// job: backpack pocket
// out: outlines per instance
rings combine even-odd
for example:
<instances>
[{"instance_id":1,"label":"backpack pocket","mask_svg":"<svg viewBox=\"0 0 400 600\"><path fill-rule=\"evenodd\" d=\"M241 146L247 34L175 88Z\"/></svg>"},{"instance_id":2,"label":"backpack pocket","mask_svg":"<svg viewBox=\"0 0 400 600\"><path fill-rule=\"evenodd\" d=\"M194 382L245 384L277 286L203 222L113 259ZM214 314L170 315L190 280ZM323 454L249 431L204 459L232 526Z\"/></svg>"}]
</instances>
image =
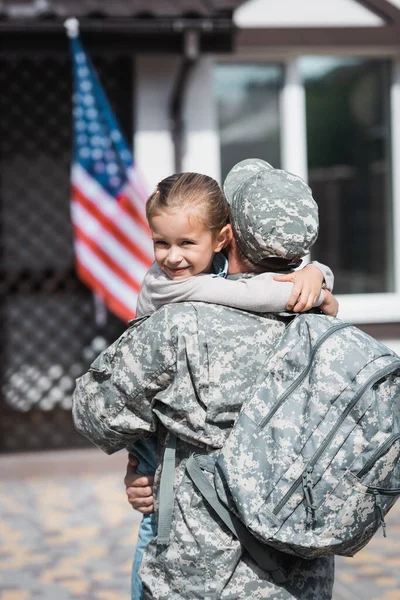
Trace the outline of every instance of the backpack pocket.
<instances>
[{"instance_id":1,"label":"backpack pocket","mask_svg":"<svg viewBox=\"0 0 400 600\"><path fill-rule=\"evenodd\" d=\"M385 530L384 517L393 505L400 494L400 488L394 489L386 489L364 485L355 475L347 471L333 493L327 500L324 506L326 527L324 536L333 553L345 556L353 556L367 544L380 526Z\"/></svg>"},{"instance_id":2,"label":"backpack pocket","mask_svg":"<svg viewBox=\"0 0 400 600\"><path fill-rule=\"evenodd\" d=\"M311 505L315 502L312 521L307 524L306 499L306 486L295 488L290 499L293 514L282 521L279 531L272 532L272 517L280 505L276 506L269 520L273 538L268 542L277 548L309 559L330 554L352 556L364 547L381 526L385 536L385 516L400 495L400 434L392 434L380 439L377 446L378 436L371 443L371 452L361 453L349 468L343 470L341 474L327 471L313 490L314 500L310 499ZM326 489L325 494L320 488L322 484ZM334 485L329 492L329 482ZM362 455L369 457L362 462ZM289 506L286 502L285 509Z\"/></svg>"},{"instance_id":3,"label":"backpack pocket","mask_svg":"<svg viewBox=\"0 0 400 600\"><path fill-rule=\"evenodd\" d=\"M357 478L366 485L376 487L400 488L400 432L389 436L373 453L363 466L356 473ZM355 464L353 464L352 471L353 473Z\"/></svg>"},{"instance_id":4,"label":"backpack pocket","mask_svg":"<svg viewBox=\"0 0 400 600\"><path fill-rule=\"evenodd\" d=\"M345 472L335 489L317 511L316 518L317 522L323 519L328 526L324 536L333 549L334 553L346 556L352 556L367 544L379 527L382 527L383 535L386 536L385 516L400 495L400 434L393 434L378 448L360 470L355 472L349 469Z\"/></svg>"}]
</instances>

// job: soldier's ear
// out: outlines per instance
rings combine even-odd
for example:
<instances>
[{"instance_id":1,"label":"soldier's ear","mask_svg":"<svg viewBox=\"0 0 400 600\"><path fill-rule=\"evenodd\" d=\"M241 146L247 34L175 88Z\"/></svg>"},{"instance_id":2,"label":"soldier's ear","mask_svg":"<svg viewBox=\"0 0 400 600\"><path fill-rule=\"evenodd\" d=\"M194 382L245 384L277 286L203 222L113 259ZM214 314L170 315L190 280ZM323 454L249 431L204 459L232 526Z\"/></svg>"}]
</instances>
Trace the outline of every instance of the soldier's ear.
<instances>
[{"instance_id":1,"label":"soldier's ear","mask_svg":"<svg viewBox=\"0 0 400 600\"><path fill-rule=\"evenodd\" d=\"M232 238L232 229L230 224L226 224L220 231L216 237L215 241L214 252L218 252L228 245L231 242Z\"/></svg>"}]
</instances>

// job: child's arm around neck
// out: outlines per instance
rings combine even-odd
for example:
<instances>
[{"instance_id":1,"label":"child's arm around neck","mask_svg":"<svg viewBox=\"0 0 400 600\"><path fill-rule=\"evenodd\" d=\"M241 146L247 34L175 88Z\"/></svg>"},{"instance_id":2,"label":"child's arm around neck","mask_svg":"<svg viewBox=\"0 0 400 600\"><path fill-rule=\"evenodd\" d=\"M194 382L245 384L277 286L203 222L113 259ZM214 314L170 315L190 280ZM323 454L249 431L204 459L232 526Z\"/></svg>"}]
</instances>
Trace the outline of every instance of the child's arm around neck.
<instances>
[{"instance_id":1,"label":"child's arm around neck","mask_svg":"<svg viewBox=\"0 0 400 600\"><path fill-rule=\"evenodd\" d=\"M209 275L200 275L181 280L170 280L155 262L147 273L143 282L138 301L137 310L137 317L152 313L162 306L169 303L191 301L199 301L224 305L248 311L259 312L280 312L285 310L294 284L287 282L278 282L273 279L275 273L264 273L248 279L229 280L221 277L213 277ZM318 306L323 302L324 296L322 291L314 306Z\"/></svg>"}]
</instances>

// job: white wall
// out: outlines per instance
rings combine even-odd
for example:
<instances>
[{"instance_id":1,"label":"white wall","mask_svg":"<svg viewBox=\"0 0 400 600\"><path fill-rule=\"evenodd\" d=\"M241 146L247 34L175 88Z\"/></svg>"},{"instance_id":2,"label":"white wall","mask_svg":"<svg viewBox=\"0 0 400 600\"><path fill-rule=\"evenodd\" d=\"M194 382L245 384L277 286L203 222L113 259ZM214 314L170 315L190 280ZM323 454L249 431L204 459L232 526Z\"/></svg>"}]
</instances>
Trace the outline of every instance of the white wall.
<instances>
[{"instance_id":1,"label":"white wall","mask_svg":"<svg viewBox=\"0 0 400 600\"><path fill-rule=\"evenodd\" d=\"M181 59L180 57L155 56L136 56L135 107L135 136L134 145L136 162L148 185L150 192L161 179L175 172L174 151L170 129L169 110L169 101ZM213 91L212 57L203 57L199 61L189 76L184 102L184 121L183 170L205 173L219 180L220 172L219 144L216 121L215 98Z\"/></svg>"},{"instance_id":2,"label":"white wall","mask_svg":"<svg viewBox=\"0 0 400 600\"><path fill-rule=\"evenodd\" d=\"M135 127L134 152L136 163L146 182L150 193L158 182L174 172L174 153L170 130L170 126L168 114L168 104L174 79L179 63L179 57L165 56L136 56L135 61L135 96L134 105L135 113L134 117Z\"/></svg>"},{"instance_id":3,"label":"white wall","mask_svg":"<svg viewBox=\"0 0 400 600\"><path fill-rule=\"evenodd\" d=\"M263 27L307 27L330 26L378 26L383 24L383 20L353 0L250 0L235 10L234 17L235 24L240 28ZM395 1L400 4L400 0Z\"/></svg>"},{"instance_id":4,"label":"white wall","mask_svg":"<svg viewBox=\"0 0 400 600\"><path fill-rule=\"evenodd\" d=\"M220 156L216 109L215 94L213 88L213 61L211 57L202 57L191 74L185 100L184 122L186 130L183 163L183 170L204 173L220 181Z\"/></svg>"}]
</instances>

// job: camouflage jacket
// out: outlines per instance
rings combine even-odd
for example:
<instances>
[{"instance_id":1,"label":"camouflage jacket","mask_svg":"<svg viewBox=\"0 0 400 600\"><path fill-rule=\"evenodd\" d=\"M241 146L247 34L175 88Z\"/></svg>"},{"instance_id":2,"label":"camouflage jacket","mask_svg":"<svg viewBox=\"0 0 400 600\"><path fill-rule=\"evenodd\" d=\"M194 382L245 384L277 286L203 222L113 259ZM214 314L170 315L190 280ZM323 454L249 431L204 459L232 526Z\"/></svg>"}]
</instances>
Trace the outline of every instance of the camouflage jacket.
<instances>
[{"instance_id":1,"label":"camouflage jacket","mask_svg":"<svg viewBox=\"0 0 400 600\"><path fill-rule=\"evenodd\" d=\"M170 600L271 598L276 599L327 600L331 598L333 581L333 562L329 557L308 561L283 554L271 548L265 550L287 572L288 582L283 585L274 584L269 574L260 570L242 551L240 544L210 510L185 473L185 462L192 452L216 453L223 446L246 395L283 332L285 324L277 317L256 315L221 306L199 303L164 306L149 318L136 320L119 339L99 356L85 375L78 380L74 396L73 413L76 428L107 453L113 453L158 430L160 424L178 437L174 484L175 496L170 542L161 552L155 541L148 546L141 571L145 599L156 598ZM156 480L155 497L158 493Z\"/></svg>"}]
</instances>

